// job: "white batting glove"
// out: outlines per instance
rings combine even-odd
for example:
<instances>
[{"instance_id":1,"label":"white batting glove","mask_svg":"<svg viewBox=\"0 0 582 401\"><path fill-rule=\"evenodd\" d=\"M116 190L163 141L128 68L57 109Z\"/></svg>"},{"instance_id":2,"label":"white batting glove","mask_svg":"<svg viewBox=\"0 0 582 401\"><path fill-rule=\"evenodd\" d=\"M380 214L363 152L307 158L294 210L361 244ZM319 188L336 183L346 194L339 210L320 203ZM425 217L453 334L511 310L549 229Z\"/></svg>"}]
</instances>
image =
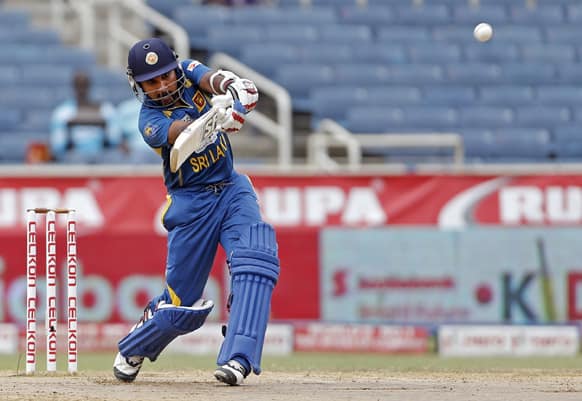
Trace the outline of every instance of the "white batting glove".
<instances>
[{"instance_id":1,"label":"white batting glove","mask_svg":"<svg viewBox=\"0 0 582 401\"><path fill-rule=\"evenodd\" d=\"M245 109L239 101L233 101L230 95L217 95L212 100L213 106L218 106L219 108L217 116L217 123L218 121L217 129L230 134L238 132L242 127L245 121L244 112Z\"/></svg>"},{"instance_id":2,"label":"white batting glove","mask_svg":"<svg viewBox=\"0 0 582 401\"><path fill-rule=\"evenodd\" d=\"M236 100L240 101L240 102L244 108L244 113L247 113L251 111L256 107L259 97L259 93L257 88L254 83L250 80L246 79L236 78L233 82L228 85L227 90L232 96Z\"/></svg>"}]
</instances>

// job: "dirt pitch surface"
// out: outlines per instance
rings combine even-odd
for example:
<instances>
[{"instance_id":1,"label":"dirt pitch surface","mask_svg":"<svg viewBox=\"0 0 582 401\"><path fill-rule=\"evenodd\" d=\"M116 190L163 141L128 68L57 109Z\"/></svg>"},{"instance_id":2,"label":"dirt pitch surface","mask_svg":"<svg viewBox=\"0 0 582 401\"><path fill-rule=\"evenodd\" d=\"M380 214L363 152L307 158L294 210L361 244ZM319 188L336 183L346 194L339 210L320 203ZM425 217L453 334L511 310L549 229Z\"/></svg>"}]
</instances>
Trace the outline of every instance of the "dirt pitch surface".
<instances>
[{"instance_id":1,"label":"dirt pitch surface","mask_svg":"<svg viewBox=\"0 0 582 401\"><path fill-rule=\"evenodd\" d=\"M582 400L582 372L576 371L551 372L532 370L521 370L513 373L407 373L397 372L388 377L377 372L351 373L283 372L268 372L248 378L244 385L239 387L230 387L215 381L210 372L206 371L152 373L146 372L133 383L129 384L117 382L109 373L102 372L94 373L83 372L75 376L61 374L28 376L16 375L12 372L0 371L0 400L13 401L35 400L84 401L104 400L113 401L206 400L212 401L233 400L292 400L297 401L367 400L430 401L448 400L463 401L473 400L518 401L555 401Z\"/></svg>"}]
</instances>

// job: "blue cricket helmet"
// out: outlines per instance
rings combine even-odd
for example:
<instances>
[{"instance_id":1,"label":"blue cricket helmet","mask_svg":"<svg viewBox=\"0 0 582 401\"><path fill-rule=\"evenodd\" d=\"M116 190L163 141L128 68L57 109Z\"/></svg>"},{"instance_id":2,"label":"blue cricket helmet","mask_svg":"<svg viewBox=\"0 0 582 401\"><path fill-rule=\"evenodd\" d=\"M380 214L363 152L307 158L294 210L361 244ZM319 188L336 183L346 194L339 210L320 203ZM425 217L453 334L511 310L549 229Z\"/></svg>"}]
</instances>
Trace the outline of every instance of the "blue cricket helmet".
<instances>
[{"instance_id":1,"label":"blue cricket helmet","mask_svg":"<svg viewBox=\"0 0 582 401\"><path fill-rule=\"evenodd\" d=\"M138 100L147 106L155 108L162 108L168 106L168 98L173 105L181 96L184 88L185 78L181 68L178 62L178 56L165 42L158 38L150 38L138 42L133 45L129 51L128 58L127 74L130 86ZM170 72L176 70L176 80L177 90L170 92L164 97L155 99L150 98L150 93L144 92L139 83L146 81L160 75Z\"/></svg>"},{"instance_id":2,"label":"blue cricket helmet","mask_svg":"<svg viewBox=\"0 0 582 401\"><path fill-rule=\"evenodd\" d=\"M168 72L178 67L177 55L165 42L158 38L149 38L151 39L141 40L133 45L128 54L128 74L137 82L142 82L163 74Z\"/></svg>"}]
</instances>

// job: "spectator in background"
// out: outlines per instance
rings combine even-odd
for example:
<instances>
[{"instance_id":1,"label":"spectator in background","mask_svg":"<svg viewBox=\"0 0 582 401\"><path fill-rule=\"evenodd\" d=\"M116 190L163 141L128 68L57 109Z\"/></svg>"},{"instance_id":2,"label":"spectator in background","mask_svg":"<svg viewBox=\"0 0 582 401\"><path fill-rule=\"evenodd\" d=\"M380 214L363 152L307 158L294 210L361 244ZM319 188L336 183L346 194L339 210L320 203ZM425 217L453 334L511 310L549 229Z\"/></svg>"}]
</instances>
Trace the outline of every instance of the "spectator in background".
<instances>
[{"instance_id":1,"label":"spectator in background","mask_svg":"<svg viewBox=\"0 0 582 401\"><path fill-rule=\"evenodd\" d=\"M107 102L94 102L90 97L91 80L85 72L79 71L74 75L73 82L74 98L67 100L55 108L52 114L50 136L50 149L53 161L71 161L91 163L97 162L104 152L110 149L119 147L121 140L120 133L115 121L115 109L113 105Z\"/></svg>"},{"instance_id":2,"label":"spectator in background","mask_svg":"<svg viewBox=\"0 0 582 401\"><path fill-rule=\"evenodd\" d=\"M161 162L161 157L152 150L143 139L139 127L139 115L142 104L134 96L123 101L118 104L116 113L117 125L120 130L122 141L122 146L126 153L126 161L133 163L146 163Z\"/></svg>"}]
</instances>

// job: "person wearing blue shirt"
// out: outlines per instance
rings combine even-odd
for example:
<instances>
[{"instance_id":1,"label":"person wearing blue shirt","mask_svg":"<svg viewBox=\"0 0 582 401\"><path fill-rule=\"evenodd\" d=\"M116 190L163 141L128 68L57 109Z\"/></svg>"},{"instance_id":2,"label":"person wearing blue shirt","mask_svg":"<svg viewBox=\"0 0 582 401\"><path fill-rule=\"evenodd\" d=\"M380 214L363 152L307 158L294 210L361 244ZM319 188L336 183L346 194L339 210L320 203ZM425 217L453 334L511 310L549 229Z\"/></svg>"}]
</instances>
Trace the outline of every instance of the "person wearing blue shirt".
<instances>
[{"instance_id":1,"label":"person wearing blue shirt","mask_svg":"<svg viewBox=\"0 0 582 401\"><path fill-rule=\"evenodd\" d=\"M168 232L165 274L166 288L148 303L141 318L125 337L119 341L113 368L115 378L125 382L134 382L146 356L152 363L167 345L177 336L191 332L202 326L214 303L202 298L218 245L224 248L230 275L230 292L227 303L228 323L223 328L224 339L217 357L216 379L230 385L240 385L251 372L259 375L265 333L270 313L271 296L280 272L275 230L262 219L256 194L249 178L233 169L233 153L228 136L236 133L245 121L245 115L255 109L259 96L255 83L225 70L213 70L198 61L189 59L181 61L165 42L155 37L135 43L129 51L127 72L131 88L142 103L139 119L139 129L144 141L161 156L163 167L164 181L167 191L167 204L161 221ZM224 111L219 129L205 136L205 140L173 174L170 168L170 152L175 141L186 127L210 110L213 96L232 96L233 106Z\"/></svg>"},{"instance_id":2,"label":"person wearing blue shirt","mask_svg":"<svg viewBox=\"0 0 582 401\"><path fill-rule=\"evenodd\" d=\"M110 102L95 102L90 97L91 82L89 77L84 71L78 71L73 78L74 97L63 102L54 109L51 117L50 134L49 140L52 158L57 161L73 160L92 163L97 161L104 151L117 147L120 143L120 134L115 119L115 108Z\"/></svg>"}]
</instances>

